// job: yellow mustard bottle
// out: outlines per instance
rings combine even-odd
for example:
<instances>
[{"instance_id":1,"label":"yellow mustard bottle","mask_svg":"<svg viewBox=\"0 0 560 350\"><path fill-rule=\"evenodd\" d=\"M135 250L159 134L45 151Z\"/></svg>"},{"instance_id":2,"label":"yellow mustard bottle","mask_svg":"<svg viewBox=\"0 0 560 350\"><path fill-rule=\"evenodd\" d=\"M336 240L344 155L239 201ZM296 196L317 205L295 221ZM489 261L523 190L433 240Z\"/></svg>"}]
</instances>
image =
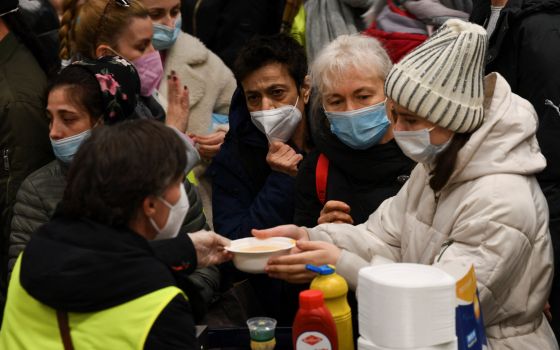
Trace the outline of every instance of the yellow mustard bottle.
<instances>
[{"instance_id":1,"label":"yellow mustard bottle","mask_svg":"<svg viewBox=\"0 0 560 350\"><path fill-rule=\"evenodd\" d=\"M354 350L353 334L351 310L347 300L348 285L343 277L335 273L335 268L331 265L316 266L308 264L306 268L311 271L318 273L311 283L310 289L323 291L325 304L331 313L335 321L338 339L338 349L350 350Z\"/></svg>"}]
</instances>

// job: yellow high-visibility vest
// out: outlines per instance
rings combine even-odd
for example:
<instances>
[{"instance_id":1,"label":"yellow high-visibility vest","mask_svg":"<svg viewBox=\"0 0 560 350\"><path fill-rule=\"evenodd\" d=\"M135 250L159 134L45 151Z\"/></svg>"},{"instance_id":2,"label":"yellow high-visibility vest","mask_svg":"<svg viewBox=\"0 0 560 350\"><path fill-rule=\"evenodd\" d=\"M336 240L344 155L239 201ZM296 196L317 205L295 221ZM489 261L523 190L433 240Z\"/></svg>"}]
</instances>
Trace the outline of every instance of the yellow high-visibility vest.
<instances>
[{"instance_id":1,"label":"yellow high-visibility vest","mask_svg":"<svg viewBox=\"0 0 560 350\"><path fill-rule=\"evenodd\" d=\"M174 286L170 286L155 291L122 304L100 311L85 313L68 312L68 320L72 342L76 350L111 349L143 349L149 332L159 315L172 299L180 294L187 298L180 289ZM20 283L21 254L15 265L8 290L8 295L0 337L0 349L13 350L25 349L56 350L63 350L63 345L58 324L56 310L40 302L27 293Z\"/></svg>"}]
</instances>

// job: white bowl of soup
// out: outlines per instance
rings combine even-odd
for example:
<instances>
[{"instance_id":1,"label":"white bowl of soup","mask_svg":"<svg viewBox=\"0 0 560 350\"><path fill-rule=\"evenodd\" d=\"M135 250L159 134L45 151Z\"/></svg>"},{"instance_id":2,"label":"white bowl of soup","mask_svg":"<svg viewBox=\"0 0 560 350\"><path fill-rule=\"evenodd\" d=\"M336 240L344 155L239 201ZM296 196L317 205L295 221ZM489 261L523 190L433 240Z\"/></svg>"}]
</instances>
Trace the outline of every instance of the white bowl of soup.
<instances>
[{"instance_id":1,"label":"white bowl of soup","mask_svg":"<svg viewBox=\"0 0 560 350\"><path fill-rule=\"evenodd\" d=\"M232 241L230 246L225 248L229 251L233 253L233 263L238 270L249 273L265 273L264 269L269 259L274 256L287 255L295 245L295 240L283 237L276 237L264 239L259 239L254 237L250 237Z\"/></svg>"}]
</instances>

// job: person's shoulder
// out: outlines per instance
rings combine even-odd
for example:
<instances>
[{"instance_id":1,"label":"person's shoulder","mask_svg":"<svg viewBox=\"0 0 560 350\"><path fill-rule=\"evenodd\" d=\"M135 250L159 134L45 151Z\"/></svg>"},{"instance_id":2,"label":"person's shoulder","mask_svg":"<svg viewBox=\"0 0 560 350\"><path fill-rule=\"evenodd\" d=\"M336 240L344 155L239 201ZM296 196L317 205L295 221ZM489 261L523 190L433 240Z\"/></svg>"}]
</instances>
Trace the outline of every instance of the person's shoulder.
<instances>
[{"instance_id":1,"label":"person's shoulder","mask_svg":"<svg viewBox=\"0 0 560 350\"><path fill-rule=\"evenodd\" d=\"M58 160L53 160L42 167L36 170L27 177L25 181L37 184L38 183L47 182L45 181L52 182L59 182L56 180L65 181L63 172L61 164Z\"/></svg>"}]
</instances>

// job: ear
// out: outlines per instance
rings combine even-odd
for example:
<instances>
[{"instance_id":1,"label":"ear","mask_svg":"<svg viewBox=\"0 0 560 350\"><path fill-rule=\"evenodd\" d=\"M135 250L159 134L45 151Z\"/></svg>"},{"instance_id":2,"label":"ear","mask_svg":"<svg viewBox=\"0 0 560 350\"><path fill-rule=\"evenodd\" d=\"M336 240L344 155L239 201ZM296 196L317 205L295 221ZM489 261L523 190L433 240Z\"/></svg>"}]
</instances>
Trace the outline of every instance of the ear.
<instances>
[{"instance_id":1,"label":"ear","mask_svg":"<svg viewBox=\"0 0 560 350\"><path fill-rule=\"evenodd\" d=\"M386 114L391 124L395 124L396 122L396 121L392 112L393 106L393 100L389 98L388 97L385 106L386 110Z\"/></svg>"},{"instance_id":2,"label":"ear","mask_svg":"<svg viewBox=\"0 0 560 350\"><path fill-rule=\"evenodd\" d=\"M311 89L311 79L310 75L306 75L306 77L305 77L301 87L301 92L303 93L303 97L306 105L309 101Z\"/></svg>"},{"instance_id":3,"label":"ear","mask_svg":"<svg viewBox=\"0 0 560 350\"><path fill-rule=\"evenodd\" d=\"M114 55L114 54L107 44L101 44L96 48L95 53L95 57L98 58L105 56Z\"/></svg>"},{"instance_id":4,"label":"ear","mask_svg":"<svg viewBox=\"0 0 560 350\"><path fill-rule=\"evenodd\" d=\"M156 212L155 206L156 198L153 196L149 196L145 198L144 199L141 204L141 211L145 216L150 217L150 218L154 216Z\"/></svg>"}]
</instances>

